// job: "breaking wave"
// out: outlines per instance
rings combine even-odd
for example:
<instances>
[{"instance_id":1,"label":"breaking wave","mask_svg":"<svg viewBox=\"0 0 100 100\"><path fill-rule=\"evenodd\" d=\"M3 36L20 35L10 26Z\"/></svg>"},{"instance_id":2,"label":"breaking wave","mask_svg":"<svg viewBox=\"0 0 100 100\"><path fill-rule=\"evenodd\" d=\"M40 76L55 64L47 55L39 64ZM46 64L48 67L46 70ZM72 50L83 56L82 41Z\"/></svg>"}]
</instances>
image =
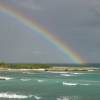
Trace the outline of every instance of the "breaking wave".
<instances>
[{"instance_id":1,"label":"breaking wave","mask_svg":"<svg viewBox=\"0 0 100 100\"><path fill-rule=\"evenodd\" d=\"M75 83L70 83L65 82L61 83L64 85L75 86L79 84Z\"/></svg>"},{"instance_id":2,"label":"breaking wave","mask_svg":"<svg viewBox=\"0 0 100 100\"><path fill-rule=\"evenodd\" d=\"M65 73L69 73L67 72L61 72L57 71L59 72L55 71L48 71L46 72L53 73L63 73L61 74Z\"/></svg>"},{"instance_id":3,"label":"breaking wave","mask_svg":"<svg viewBox=\"0 0 100 100\"><path fill-rule=\"evenodd\" d=\"M75 76L84 74L86 73L75 73L72 72L68 73L62 73L59 75L64 76Z\"/></svg>"},{"instance_id":4,"label":"breaking wave","mask_svg":"<svg viewBox=\"0 0 100 100\"><path fill-rule=\"evenodd\" d=\"M59 74L62 76L73 76L75 75L67 74Z\"/></svg>"},{"instance_id":5,"label":"breaking wave","mask_svg":"<svg viewBox=\"0 0 100 100\"><path fill-rule=\"evenodd\" d=\"M84 74L86 73L71 73L77 75Z\"/></svg>"},{"instance_id":6,"label":"breaking wave","mask_svg":"<svg viewBox=\"0 0 100 100\"><path fill-rule=\"evenodd\" d=\"M80 100L80 97L76 96L61 96L56 99L57 100Z\"/></svg>"},{"instance_id":7,"label":"breaking wave","mask_svg":"<svg viewBox=\"0 0 100 100\"><path fill-rule=\"evenodd\" d=\"M31 98L33 96L31 95L27 95L29 96L25 95L18 95L15 93L10 94L12 93L0 93L0 98L9 98L14 99L12 98L17 99L22 99Z\"/></svg>"},{"instance_id":8,"label":"breaking wave","mask_svg":"<svg viewBox=\"0 0 100 100\"><path fill-rule=\"evenodd\" d=\"M30 81L32 79L19 79L22 81Z\"/></svg>"},{"instance_id":9,"label":"breaking wave","mask_svg":"<svg viewBox=\"0 0 100 100\"><path fill-rule=\"evenodd\" d=\"M14 78L9 77L5 77L1 76L0 79L1 80L10 80Z\"/></svg>"},{"instance_id":10,"label":"breaking wave","mask_svg":"<svg viewBox=\"0 0 100 100\"><path fill-rule=\"evenodd\" d=\"M36 80L41 83L42 82L44 82L44 80Z\"/></svg>"},{"instance_id":11,"label":"breaking wave","mask_svg":"<svg viewBox=\"0 0 100 100\"><path fill-rule=\"evenodd\" d=\"M34 98L37 100L41 99L43 97L41 97L34 95Z\"/></svg>"},{"instance_id":12,"label":"breaking wave","mask_svg":"<svg viewBox=\"0 0 100 100\"><path fill-rule=\"evenodd\" d=\"M83 83L72 83L62 82L63 85L67 85L72 86L80 85L89 86L91 84Z\"/></svg>"},{"instance_id":13,"label":"breaking wave","mask_svg":"<svg viewBox=\"0 0 100 100\"><path fill-rule=\"evenodd\" d=\"M34 74L36 73L30 72L21 72L24 74Z\"/></svg>"}]
</instances>

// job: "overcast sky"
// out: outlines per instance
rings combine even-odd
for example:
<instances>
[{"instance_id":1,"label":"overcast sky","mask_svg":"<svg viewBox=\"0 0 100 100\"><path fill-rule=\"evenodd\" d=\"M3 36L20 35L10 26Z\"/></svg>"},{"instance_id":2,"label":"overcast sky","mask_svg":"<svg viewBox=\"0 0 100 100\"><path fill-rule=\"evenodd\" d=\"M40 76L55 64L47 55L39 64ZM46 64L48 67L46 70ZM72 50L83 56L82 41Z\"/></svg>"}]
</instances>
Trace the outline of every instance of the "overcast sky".
<instances>
[{"instance_id":1,"label":"overcast sky","mask_svg":"<svg viewBox=\"0 0 100 100\"><path fill-rule=\"evenodd\" d=\"M5 4L14 6L17 10L22 12L23 14L31 16L36 20L43 26L47 28L51 33L60 38L63 43L67 46L67 44L76 52L80 55L81 58L85 60L89 63L93 63L100 62L100 0L0 0L0 3L4 5ZM4 13L0 13L0 61L8 62L12 62L41 63L67 63L65 62L73 63L73 61L71 60L61 51L48 41L42 37L36 32L29 29L24 25L14 18L11 17Z\"/></svg>"}]
</instances>

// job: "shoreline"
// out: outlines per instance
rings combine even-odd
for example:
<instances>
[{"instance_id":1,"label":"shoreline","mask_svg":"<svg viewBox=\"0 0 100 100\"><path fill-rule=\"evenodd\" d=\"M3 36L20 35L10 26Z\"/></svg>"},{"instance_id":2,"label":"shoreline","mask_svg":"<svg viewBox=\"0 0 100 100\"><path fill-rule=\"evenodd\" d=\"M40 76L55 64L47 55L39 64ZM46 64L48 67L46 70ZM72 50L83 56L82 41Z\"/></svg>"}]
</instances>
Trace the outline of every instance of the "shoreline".
<instances>
[{"instance_id":1,"label":"shoreline","mask_svg":"<svg viewBox=\"0 0 100 100\"><path fill-rule=\"evenodd\" d=\"M0 68L0 71L4 71L15 72L25 72L29 71L36 72L72 72L70 71L74 72L76 72L80 71L78 72L82 71L86 72L89 71L93 71L100 70L100 68L92 67L52 67L50 68L39 68L35 69L37 68L33 69L27 69L21 68L17 69L9 68Z\"/></svg>"},{"instance_id":2,"label":"shoreline","mask_svg":"<svg viewBox=\"0 0 100 100\"><path fill-rule=\"evenodd\" d=\"M41 72L39 73L44 72L57 73L76 73L77 74L81 72L88 72L99 71L100 69L100 68L93 67L89 68L91 67L53 67L51 68L44 68L30 69L25 69L21 68L19 69L5 68L0 68L0 71L3 72L22 72L22 73L26 72L24 73L29 72L38 72L36 73ZM2 77L1 75L0 80L8 80L12 78L6 77Z\"/></svg>"}]
</instances>

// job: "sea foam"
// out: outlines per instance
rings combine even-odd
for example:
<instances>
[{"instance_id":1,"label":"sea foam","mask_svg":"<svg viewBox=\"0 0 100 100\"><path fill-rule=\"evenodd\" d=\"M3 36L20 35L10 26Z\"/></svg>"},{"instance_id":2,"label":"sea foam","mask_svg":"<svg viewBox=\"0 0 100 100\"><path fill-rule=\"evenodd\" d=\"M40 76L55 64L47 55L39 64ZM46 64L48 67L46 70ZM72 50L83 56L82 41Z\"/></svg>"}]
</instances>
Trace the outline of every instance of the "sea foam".
<instances>
[{"instance_id":1,"label":"sea foam","mask_svg":"<svg viewBox=\"0 0 100 100\"><path fill-rule=\"evenodd\" d=\"M43 97L41 97L34 95L34 98L37 100L39 100Z\"/></svg>"},{"instance_id":2,"label":"sea foam","mask_svg":"<svg viewBox=\"0 0 100 100\"><path fill-rule=\"evenodd\" d=\"M60 97L56 99L58 100L71 100L69 98L65 96L66 97Z\"/></svg>"},{"instance_id":3,"label":"sea foam","mask_svg":"<svg viewBox=\"0 0 100 100\"><path fill-rule=\"evenodd\" d=\"M24 99L32 97L32 95L26 96L28 95L18 95L15 93L0 93L0 98L9 98L20 99Z\"/></svg>"},{"instance_id":4,"label":"sea foam","mask_svg":"<svg viewBox=\"0 0 100 100\"><path fill-rule=\"evenodd\" d=\"M0 79L3 80L10 80L14 78L8 77L0 76Z\"/></svg>"},{"instance_id":5,"label":"sea foam","mask_svg":"<svg viewBox=\"0 0 100 100\"><path fill-rule=\"evenodd\" d=\"M64 76L75 76L85 74L83 73L75 73L72 72L68 73L62 73L59 75Z\"/></svg>"},{"instance_id":6,"label":"sea foam","mask_svg":"<svg viewBox=\"0 0 100 100\"><path fill-rule=\"evenodd\" d=\"M80 100L80 97L76 96L61 96L56 99L58 100Z\"/></svg>"},{"instance_id":7,"label":"sea foam","mask_svg":"<svg viewBox=\"0 0 100 100\"><path fill-rule=\"evenodd\" d=\"M34 74L36 73L30 72L21 72L24 74Z\"/></svg>"},{"instance_id":8,"label":"sea foam","mask_svg":"<svg viewBox=\"0 0 100 100\"><path fill-rule=\"evenodd\" d=\"M75 86L78 85L89 86L91 84L83 83L72 83L62 82L63 85Z\"/></svg>"},{"instance_id":9,"label":"sea foam","mask_svg":"<svg viewBox=\"0 0 100 100\"><path fill-rule=\"evenodd\" d=\"M75 75L67 74L59 74L62 76L73 76Z\"/></svg>"},{"instance_id":10,"label":"sea foam","mask_svg":"<svg viewBox=\"0 0 100 100\"><path fill-rule=\"evenodd\" d=\"M36 80L41 83L42 82L44 82L44 80Z\"/></svg>"},{"instance_id":11,"label":"sea foam","mask_svg":"<svg viewBox=\"0 0 100 100\"><path fill-rule=\"evenodd\" d=\"M77 75L85 74L86 73L71 73Z\"/></svg>"},{"instance_id":12,"label":"sea foam","mask_svg":"<svg viewBox=\"0 0 100 100\"><path fill-rule=\"evenodd\" d=\"M72 83L62 82L63 85L75 86L79 84L76 83Z\"/></svg>"}]
</instances>

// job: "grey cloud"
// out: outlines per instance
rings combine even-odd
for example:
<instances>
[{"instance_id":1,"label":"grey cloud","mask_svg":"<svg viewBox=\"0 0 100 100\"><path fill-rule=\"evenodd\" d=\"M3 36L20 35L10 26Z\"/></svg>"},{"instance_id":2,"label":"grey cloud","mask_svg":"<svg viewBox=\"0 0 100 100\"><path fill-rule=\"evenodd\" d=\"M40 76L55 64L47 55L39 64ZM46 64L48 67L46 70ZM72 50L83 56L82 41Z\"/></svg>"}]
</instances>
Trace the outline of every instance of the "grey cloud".
<instances>
[{"instance_id":1,"label":"grey cloud","mask_svg":"<svg viewBox=\"0 0 100 100\"><path fill-rule=\"evenodd\" d=\"M28 0L30 1L24 0L17 1L17 0L16 0L15 4L16 3L22 7L30 10L34 10L39 11L37 10L42 11L42 8L34 2L32 1L34 0Z\"/></svg>"},{"instance_id":2,"label":"grey cloud","mask_svg":"<svg viewBox=\"0 0 100 100\"><path fill-rule=\"evenodd\" d=\"M0 17L0 23L1 21L0 28L0 59L1 61L12 62L23 62L30 63L28 62L35 63L43 63L60 62L66 62L66 58L63 57L63 53L56 48L52 46L54 45L46 41L45 38L41 37L41 35L37 34L37 32L31 30L22 25L13 18L9 16L5 15L7 14L2 14Z\"/></svg>"},{"instance_id":3,"label":"grey cloud","mask_svg":"<svg viewBox=\"0 0 100 100\"><path fill-rule=\"evenodd\" d=\"M79 54L82 58L86 59L87 62L100 62L100 36L100 10L100 1L98 0L32 0L30 1L34 3L36 7L37 5L43 9L41 13L41 11L30 10L26 8L23 8L23 6L18 7L18 4L13 3L12 0L9 0L10 2L7 0L2 0L1 2L10 3L14 4L16 7L17 8L22 11L22 12L31 16L35 19L41 24L45 27L53 34L56 36L58 36L61 40L66 46L67 48L67 43L75 51L79 53ZM43 62L50 62L48 61L55 62L66 62L66 57L64 57L62 52L57 49L51 44L48 47L49 42L47 43L46 44L46 40L36 35L32 36L34 35L29 31L25 30L24 33L22 29L22 31L18 31L13 24L9 27L13 27L13 30L9 30L11 38L8 35L8 39L11 40L8 42L10 47L13 49L9 50L11 49L7 50L12 53L12 51L16 51L12 54L13 58L12 56L10 60L11 61L19 61L20 58L20 61L33 61L34 59L34 62L40 61ZM7 26L8 28L8 26L5 23L0 30L1 30L2 32L2 28L6 27L6 30L3 30L4 31L1 40L2 41L4 37L4 32L6 36ZM7 49L7 44L4 43L6 45L5 47L1 44L3 44L1 41L0 45L3 47L2 52L6 51L6 55L8 55L8 53L6 50L3 49ZM34 44L37 44L34 50L32 47L32 37L35 37ZM13 60L14 56L16 56L16 58L17 59ZM1 21L5 18L2 17L0 21ZM13 23L17 21L15 21L9 20L13 22ZM7 43L8 40L6 38L6 43ZM18 38L19 41L18 42L16 38ZM14 41L14 44L11 42ZM22 57L20 57L21 55L22 53ZM30 35L26 34L29 33ZM20 0L19 0L19 4L20 2ZM22 27L22 26L23 25L19 26ZM26 43L27 45L27 46L25 45ZM43 44L43 46L40 45ZM31 54L32 52L33 54L33 55ZM6 58L6 57L7 56L3 57ZM20 34L15 34L18 33ZM23 37L24 34L24 39ZM28 50L23 50L26 49ZM68 59L67 60L70 62ZM25 0L21 0L23 1ZM1 24L0 26L1 28ZM27 59L26 57L27 55Z\"/></svg>"}]
</instances>

